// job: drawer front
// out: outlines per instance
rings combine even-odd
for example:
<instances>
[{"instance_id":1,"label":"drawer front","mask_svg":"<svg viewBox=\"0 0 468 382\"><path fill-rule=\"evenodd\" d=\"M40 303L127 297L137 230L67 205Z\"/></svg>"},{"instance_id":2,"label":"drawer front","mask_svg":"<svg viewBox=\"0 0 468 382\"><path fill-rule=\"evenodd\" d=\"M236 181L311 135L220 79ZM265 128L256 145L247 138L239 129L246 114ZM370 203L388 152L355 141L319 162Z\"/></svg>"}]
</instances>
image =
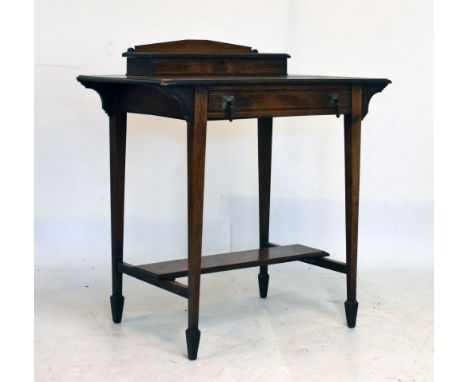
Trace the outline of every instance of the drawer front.
<instances>
[{"instance_id":1,"label":"drawer front","mask_svg":"<svg viewBox=\"0 0 468 382\"><path fill-rule=\"evenodd\" d=\"M271 87L247 89L243 88L219 87L209 89L208 104L208 119L227 119L252 118L266 116L318 115L323 114L343 114L351 112L351 91L349 86L316 86L312 87L295 87L283 88Z\"/></svg>"},{"instance_id":2,"label":"drawer front","mask_svg":"<svg viewBox=\"0 0 468 382\"><path fill-rule=\"evenodd\" d=\"M277 76L286 75L287 71L287 63L286 58L262 58L256 57L255 59L237 58L207 58L199 57L188 60L183 58L127 58L127 75L156 76L229 76L233 75L240 76L250 76L254 75L263 76Z\"/></svg>"}]
</instances>

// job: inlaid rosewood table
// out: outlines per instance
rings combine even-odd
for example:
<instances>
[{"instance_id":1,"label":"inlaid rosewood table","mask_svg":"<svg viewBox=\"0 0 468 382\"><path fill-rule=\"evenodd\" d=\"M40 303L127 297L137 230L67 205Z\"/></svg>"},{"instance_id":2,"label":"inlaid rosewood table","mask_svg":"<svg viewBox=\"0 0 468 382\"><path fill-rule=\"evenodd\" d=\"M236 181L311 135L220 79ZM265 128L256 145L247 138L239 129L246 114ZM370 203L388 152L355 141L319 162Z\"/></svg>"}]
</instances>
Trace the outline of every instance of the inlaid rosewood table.
<instances>
[{"instance_id":1,"label":"inlaid rosewood table","mask_svg":"<svg viewBox=\"0 0 468 382\"><path fill-rule=\"evenodd\" d=\"M261 298L266 298L269 278L267 265L295 261L299 261L346 274L347 284L347 299L344 304L348 328L355 327L358 306L356 291L361 121L366 116L370 99L374 94L383 90L390 80L377 78L355 78L287 75L287 54L261 54L249 47L203 40L185 40L136 46L123 54L127 59L127 75L105 76L79 76L77 81L99 93L103 108L109 117L110 146L112 268L112 294L110 298L113 322L121 323L124 301L122 293L122 275L126 274L188 299L188 328L186 332L188 359L196 359L200 337L199 322L200 274L259 266L258 284ZM272 117L307 115L344 115L345 200L346 230L346 263L330 259L327 252L298 244L278 245L270 242L269 233L272 140ZM123 262L125 153L126 147L126 113L140 113L186 120L187 131L188 225L188 256L183 259L136 266ZM259 247L251 250L202 257L202 238L205 158L207 120L231 120L257 117L259 188ZM188 285L181 284L176 278L188 276Z\"/></svg>"}]
</instances>

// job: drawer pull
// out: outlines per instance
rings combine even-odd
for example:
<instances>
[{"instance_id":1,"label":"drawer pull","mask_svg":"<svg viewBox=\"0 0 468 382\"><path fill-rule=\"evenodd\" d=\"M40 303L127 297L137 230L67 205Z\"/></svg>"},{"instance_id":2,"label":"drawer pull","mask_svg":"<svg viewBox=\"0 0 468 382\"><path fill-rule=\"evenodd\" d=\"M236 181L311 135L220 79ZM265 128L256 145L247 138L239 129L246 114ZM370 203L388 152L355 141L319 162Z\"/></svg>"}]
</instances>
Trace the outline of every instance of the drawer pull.
<instances>
[{"instance_id":1,"label":"drawer pull","mask_svg":"<svg viewBox=\"0 0 468 382\"><path fill-rule=\"evenodd\" d=\"M337 119L340 115L339 110L340 104L339 99L337 95L333 95L329 104L330 106L334 108Z\"/></svg>"},{"instance_id":2,"label":"drawer pull","mask_svg":"<svg viewBox=\"0 0 468 382\"><path fill-rule=\"evenodd\" d=\"M224 110L228 113L228 117L229 121L232 121L234 117L235 105L235 101L234 96L223 96L223 110Z\"/></svg>"}]
</instances>

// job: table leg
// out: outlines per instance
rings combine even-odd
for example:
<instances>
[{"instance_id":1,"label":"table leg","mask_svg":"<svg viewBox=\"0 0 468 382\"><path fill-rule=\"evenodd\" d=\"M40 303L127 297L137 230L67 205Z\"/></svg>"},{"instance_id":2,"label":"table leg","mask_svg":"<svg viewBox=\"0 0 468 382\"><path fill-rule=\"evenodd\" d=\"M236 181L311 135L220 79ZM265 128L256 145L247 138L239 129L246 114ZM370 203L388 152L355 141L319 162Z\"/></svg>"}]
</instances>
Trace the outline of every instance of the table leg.
<instances>
[{"instance_id":1,"label":"table leg","mask_svg":"<svg viewBox=\"0 0 468 382\"><path fill-rule=\"evenodd\" d=\"M272 117L258 118L258 158L259 180L259 242L260 248L268 247L269 239L270 202L271 176L272 139ZM268 265L261 265L258 277L259 289L261 298L267 298L269 280Z\"/></svg>"},{"instance_id":2,"label":"table leg","mask_svg":"<svg viewBox=\"0 0 468 382\"><path fill-rule=\"evenodd\" d=\"M188 328L186 331L186 337L189 360L196 360L200 338L200 332L198 328L199 316L200 283L203 217L204 187L205 156L207 117L207 92L205 88L196 88L195 93L193 122L189 122L187 126L187 149L188 187Z\"/></svg>"},{"instance_id":3,"label":"table leg","mask_svg":"<svg viewBox=\"0 0 468 382\"><path fill-rule=\"evenodd\" d=\"M358 305L356 298L357 255L358 243L358 228L359 194L360 160L361 122L362 87L354 86L352 90L352 114L345 115L344 130L345 162L345 198L346 220L346 254L347 276L347 299L345 303L345 310L348 328L355 328Z\"/></svg>"},{"instance_id":4,"label":"table leg","mask_svg":"<svg viewBox=\"0 0 468 382\"><path fill-rule=\"evenodd\" d=\"M126 149L126 113L116 109L110 116L109 122L110 138L110 158L111 224L112 265L112 294L110 298L112 315L114 323L121 323L124 302L124 298L122 294L122 274L117 268L119 263L123 261L124 216L125 153Z\"/></svg>"}]
</instances>

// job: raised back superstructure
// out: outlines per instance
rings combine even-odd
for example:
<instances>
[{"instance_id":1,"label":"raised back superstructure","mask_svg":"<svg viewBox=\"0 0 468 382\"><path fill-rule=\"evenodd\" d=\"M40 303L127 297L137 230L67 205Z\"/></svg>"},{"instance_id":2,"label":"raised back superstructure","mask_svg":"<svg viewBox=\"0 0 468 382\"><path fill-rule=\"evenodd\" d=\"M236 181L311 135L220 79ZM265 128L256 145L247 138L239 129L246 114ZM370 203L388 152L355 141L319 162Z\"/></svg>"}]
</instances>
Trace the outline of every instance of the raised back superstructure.
<instances>
[{"instance_id":1,"label":"raised back superstructure","mask_svg":"<svg viewBox=\"0 0 468 382\"><path fill-rule=\"evenodd\" d=\"M166 76L282 76L287 75L287 59L291 56L283 53L260 53L251 47L207 40L182 40L176 41L139 45L129 49L123 55L127 60L127 75L159 77Z\"/></svg>"}]
</instances>

